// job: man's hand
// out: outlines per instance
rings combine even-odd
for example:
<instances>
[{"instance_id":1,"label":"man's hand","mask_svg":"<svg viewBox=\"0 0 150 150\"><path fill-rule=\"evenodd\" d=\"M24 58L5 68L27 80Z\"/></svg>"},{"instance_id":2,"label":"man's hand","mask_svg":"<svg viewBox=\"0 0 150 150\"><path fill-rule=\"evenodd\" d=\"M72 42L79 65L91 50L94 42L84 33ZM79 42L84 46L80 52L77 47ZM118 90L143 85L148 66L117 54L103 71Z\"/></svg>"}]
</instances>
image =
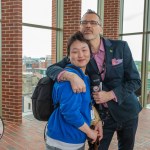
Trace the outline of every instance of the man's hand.
<instances>
[{"instance_id":1,"label":"man's hand","mask_svg":"<svg viewBox=\"0 0 150 150\"><path fill-rule=\"evenodd\" d=\"M107 92L105 91L101 91L99 92L95 92L91 93L93 94L93 97L97 105L98 104L105 103L115 98L112 92L112 91Z\"/></svg>"},{"instance_id":2,"label":"man's hand","mask_svg":"<svg viewBox=\"0 0 150 150\"><path fill-rule=\"evenodd\" d=\"M99 142L103 137L103 130L102 125L103 127L102 121L100 121L95 125L95 129L98 133Z\"/></svg>"},{"instance_id":3,"label":"man's hand","mask_svg":"<svg viewBox=\"0 0 150 150\"><path fill-rule=\"evenodd\" d=\"M77 74L70 72L65 71L61 76L61 80L66 80L70 81L73 92L76 93L85 92L86 91L86 87L84 82Z\"/></svg>"}]
</instances>

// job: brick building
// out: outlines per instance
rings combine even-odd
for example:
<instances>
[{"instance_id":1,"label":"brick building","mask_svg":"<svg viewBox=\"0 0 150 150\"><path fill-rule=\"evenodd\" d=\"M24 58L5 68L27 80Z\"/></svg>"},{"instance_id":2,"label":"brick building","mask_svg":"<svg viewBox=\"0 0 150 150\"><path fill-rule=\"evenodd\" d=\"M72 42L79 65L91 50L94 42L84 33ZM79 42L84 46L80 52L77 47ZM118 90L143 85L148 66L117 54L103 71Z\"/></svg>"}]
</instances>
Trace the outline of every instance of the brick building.
<instances>
[{"instance_id":1,"label":"brick building","mask_svg":"<svg viewBox=\"0 0 150 150\"><path fill-rule=\"evenodd\" d=\"M20 124L22 123L22 0L1 0L1 19L0 17L1 25L1 44L0 58L1 62L0 71L0 102L0 114L4 119L6 121L10 122L14 122ZM60 2L62 4L56 4L57 0L52 0L52 10L48 10L52 12L52 37L57 37L52 39L52 63L53 63L60 59L56 57L56 45L63 46L58 48L62 51L62 54L57 53L61 58L66 55L66 43L70 35L79 29L79 24L81 16L81 0L64 0ZM103 1L98 1L97 5L99 5L98 13L102 16L103 24L104 36L110 38L114 39L118 39L119 37L120 21L119 23L120 13L120 0L107 0ZM60 23L57 21L62 19L61 13L61 9L64 11L63 12L63 21ZM63 8L58 8L63 6ZM100 10L100 8L104 8Z\"/></svg>"}]
</instances>

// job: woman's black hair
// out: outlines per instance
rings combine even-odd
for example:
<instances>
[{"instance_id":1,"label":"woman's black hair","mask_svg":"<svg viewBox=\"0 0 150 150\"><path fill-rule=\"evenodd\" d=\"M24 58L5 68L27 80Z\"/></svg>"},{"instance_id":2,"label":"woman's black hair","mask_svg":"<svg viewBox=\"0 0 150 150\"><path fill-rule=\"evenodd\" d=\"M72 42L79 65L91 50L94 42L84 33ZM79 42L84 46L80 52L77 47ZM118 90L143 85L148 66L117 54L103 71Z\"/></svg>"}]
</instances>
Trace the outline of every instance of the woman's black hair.
<instances>
[{"instance_id":1,"label":"woman's black hair","mask_svg":"<svg viewBox=\"0 0 150 150\"><path fill-rule=\"evenodd\" d=\"M79 31L78 31L70 37L67 44L67 58L69 56L70 52L70 48L73 42L75 42L77 40L81 42L87 43L88 46L90 50L90 54L92 54L91 47L91 45L89 41L84 38L83 34Z\"/></svg>"}]
</instances>

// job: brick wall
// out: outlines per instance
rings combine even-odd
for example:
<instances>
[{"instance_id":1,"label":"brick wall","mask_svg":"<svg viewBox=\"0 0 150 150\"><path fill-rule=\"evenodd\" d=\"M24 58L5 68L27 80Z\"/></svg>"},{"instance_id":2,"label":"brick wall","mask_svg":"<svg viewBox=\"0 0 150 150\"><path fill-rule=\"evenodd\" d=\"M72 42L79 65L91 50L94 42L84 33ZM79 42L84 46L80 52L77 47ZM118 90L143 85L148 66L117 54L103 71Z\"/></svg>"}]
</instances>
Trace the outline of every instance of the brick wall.
<instances>
[{"instance_id":1,"label":"brick wall","mask_svg":"<svg viewBox=\"0 0 150 150\"><path fill-rule=\"evenodd\" d=\"M64 0L64 31L63 50L63 56L67 55L66 54L66 46L68 39L72 33L73 34L75 31L79 30L79 23L81 16L81 0L71 0L73 1L68 0ZM120 11L119 10L120 5L119 0L105 0L104 3L104 25L103 30L104 36L113 39L118 39L119 29L119 15ZM56 53L56 49L54 46L53 48L52 51L54 57ZM56 17L55 11L54 14L53 18L54 24L56 23L55 19ZM54 45L56 44L56 42L55 38L51 40L55 43ZM54 30L54 34L53 37L56 37L55 32Z\"/></svg>"},{"instance_id":2,"label":"brick wall","mask_svg":"<svg viewBox=\"0 0 150 150\"><path fill-rule=\"evenodd\" d=\"M120 1L118 0L105 0L104 3L104 28L103 30L104 36L112 39L118 39L119 29L119 18L120 10L119 12L120 8Z\"/></svg>"},{"instance_id":3,"label":"brick wall","mask_svg":"<svg viewBox=\"0 0 150 150\"><path fill-rule=\"evenodd\" d=\"M2 113L4 120L13 122L22 123L22 16L22 0L1 0L2 4L2 61ZM79 25L81 10L81 0L64 0L64 36L63 55L66 55L66 45L69 37L75 32L79 29ZM116 39L118 38L119 18L119 0L105 0L104 23L104 35L110 38ZM57 60L56 59L56 33L54 30L52 33L52 54L54 58L53 61ZM55 0L53 0L53 8L52 10L55 15L53 17L53 26L56 27L56 14L55 10L56 7Z\"/></svg>"},{"instance_id":4,"label":"brick wall","mask_svg":"<svg viewBox=\"0 0 150 150\"><path fill-rule=\"evenodd\" d=\"M50 58L52 58L51 62L53 63L51 64L56 63L56 31L54 30L52 30L52 51L51 49L52 54L51 52L52 57ZM56 0L52 0L52 27L56 27Z\"/></svg>"},{"instance_id":5,"label":"brick wall","mask_svg":"<svg viewBox=\"0 0 150 150\"><path fill-rule=\"evenodd\" d=\"M63 56L66 56L66 45L69 38L73 33L79 30L80 21L81 15L81 0L71 0L73 1L68 0L64 0L64 24L63 22L64 26L63 31L64 32L63 39ZM53 36L52 41L52 63L55 63L56 59L56 31L52 31L52 38ZM52 16L53 23L52 24L53 27L56 27L56 4L55 0L53 0L52 7L53 7L52 10L53 11Z\"/></svg>"},{"instance_id":6,"label":"brick wall","mask_svg":"<svg viewBox=\"0 0 150 150\"><path fill-rule=\"evenodd\" d=\"M66 48L67 42L70 36L74 33L79 30L80 21L81 15L81 0L64 0L64 29L63 44L64 42L63 47L63 54L65 57L66 53Z\"/></svg>"},{"instance_id":7,"label":"brick wall","mask_svg":"<svg viewBox=\"0 0 150 150\"><path fill-rule=\"evenodd\" d=\"M1 6L2 8L2 115L4 119L4 120L19 123L23 122L22 121L22 16L22 1L20 0L1 0L2 4Z\"/></svg>"}]
</instances>

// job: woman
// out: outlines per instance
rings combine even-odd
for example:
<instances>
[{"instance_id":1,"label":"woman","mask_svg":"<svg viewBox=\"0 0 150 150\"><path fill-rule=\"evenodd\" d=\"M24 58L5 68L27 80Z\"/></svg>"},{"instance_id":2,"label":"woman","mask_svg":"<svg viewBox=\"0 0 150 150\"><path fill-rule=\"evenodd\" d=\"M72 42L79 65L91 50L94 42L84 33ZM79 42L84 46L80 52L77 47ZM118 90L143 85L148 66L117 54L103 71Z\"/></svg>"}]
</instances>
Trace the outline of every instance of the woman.
<instances>
[{"instance_id":1,"label":"woman","mask_svg":"<svg viewBox=\"0 0 150 150\"><path fill-rule=\"evenodd\" d=\"M73 92L71 87L70 82L66 81L62 82L57 82L54 84L53 93L53 98L54 104L58 104L59 102L59 105L55 110L49 119L48 123L46 137L47 135L46 145L46 149L49 150L84 150L84 148L85 142L87 137L91 139L94 143L95 142L97 138L97 131L90 129L91 117L90 113L92 108L91 104L89 79L85 74L86 65L87 65L90 59L91 51L90 45L88 41L84 39L82 34L81 32L77 32L73 35L72 35L68 42L67 49L68 57L70 60L70 64L64 69L70 72L76 73L78 75L82 78L86 85L86 92L84 93L75 93ZM76 69L72 68L73 65Z\"/></svg>"}]
</instances>

